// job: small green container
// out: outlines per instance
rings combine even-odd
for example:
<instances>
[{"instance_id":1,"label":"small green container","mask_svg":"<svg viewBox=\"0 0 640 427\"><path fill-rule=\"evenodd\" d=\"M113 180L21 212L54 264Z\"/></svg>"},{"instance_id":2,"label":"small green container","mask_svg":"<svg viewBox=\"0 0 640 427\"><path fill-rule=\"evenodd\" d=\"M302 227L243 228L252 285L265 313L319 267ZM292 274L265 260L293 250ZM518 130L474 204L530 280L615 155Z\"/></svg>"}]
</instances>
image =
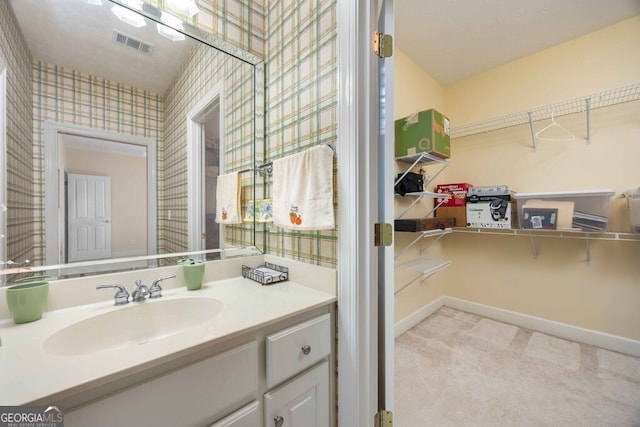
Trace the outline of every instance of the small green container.
<instances>
[{"instance_id":1,"label":"small green container","mask_svg":"<svg viewBox=\"0 0 640 427\"><path fill-rule=\"evenodd\" d=\"M188 290L197 290L201 288L204 275L205 264L203 262L199 261L190 258L179 260L178 264L182 266L183 273L186 285Z\"/></svg>"},{"instance_id":2,"label":"small green container","mask_svg":"<svg viewBox=\"0 0 640 427\"><path fill-rule=\"evenodd\" d=\"M6 298L8 307L13 319L16 324L26 323L38 320L42 317L48 295L49 283L45 281L37 281L11 286L6 289Z\"/></svg>"},{"instance_id":3,"label":"small green container","mask_svg":"<svg viewBox=\"0 0 640 427\"><path fill-rule=\"evenodd\" d=\"M46 275L34 275L36 276L23 277L15 280L13 284L21 284L35 282L48 282L52 280L56 280L54 276Z\"/></svg>"}]
</instances>

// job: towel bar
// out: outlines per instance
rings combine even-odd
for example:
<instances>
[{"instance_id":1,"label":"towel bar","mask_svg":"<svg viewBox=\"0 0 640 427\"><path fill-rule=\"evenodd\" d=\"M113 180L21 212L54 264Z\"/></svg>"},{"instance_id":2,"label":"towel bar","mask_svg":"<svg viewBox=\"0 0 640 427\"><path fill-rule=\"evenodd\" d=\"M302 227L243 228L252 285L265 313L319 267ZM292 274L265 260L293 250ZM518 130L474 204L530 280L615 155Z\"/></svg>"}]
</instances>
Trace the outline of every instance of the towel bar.
<instances>
[{"instance_id":1,"label":"towel bar","mask_svg":"<svg viewBox=\"0 0 640 427\"><path fill-rule=\"evenodd\" d=\"M245 169L239 171L239 173L244 173L252 171L257 174L267 175L271 175L273 170L272 165L273 167L273 161L267 162L261 165L259 165L253 168L249 168ZM335 148L332 144L328 143L326 145L330 147L333 152L334 157L336 152Z\"/></svg>"}]
</instances>

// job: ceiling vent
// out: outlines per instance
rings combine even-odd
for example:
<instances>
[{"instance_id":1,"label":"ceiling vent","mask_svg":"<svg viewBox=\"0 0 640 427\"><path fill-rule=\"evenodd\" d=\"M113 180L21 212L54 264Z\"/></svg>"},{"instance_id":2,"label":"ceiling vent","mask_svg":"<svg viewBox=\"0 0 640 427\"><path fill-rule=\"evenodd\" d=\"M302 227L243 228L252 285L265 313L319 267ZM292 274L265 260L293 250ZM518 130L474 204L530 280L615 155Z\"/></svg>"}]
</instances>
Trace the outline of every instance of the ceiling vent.
<instances>
[{"instance_id":1,"label":"ceiling vent","mask_svg":"<svg viewBox=\"0 0 640 427\"><path fill-rule=\"evenodd\" d=\"M145 54L151 54L153 49L153 45L127 35L116 30L114 30L113 35L113 39L116 43L121 44Z\"/></svg>"}]
</instances>

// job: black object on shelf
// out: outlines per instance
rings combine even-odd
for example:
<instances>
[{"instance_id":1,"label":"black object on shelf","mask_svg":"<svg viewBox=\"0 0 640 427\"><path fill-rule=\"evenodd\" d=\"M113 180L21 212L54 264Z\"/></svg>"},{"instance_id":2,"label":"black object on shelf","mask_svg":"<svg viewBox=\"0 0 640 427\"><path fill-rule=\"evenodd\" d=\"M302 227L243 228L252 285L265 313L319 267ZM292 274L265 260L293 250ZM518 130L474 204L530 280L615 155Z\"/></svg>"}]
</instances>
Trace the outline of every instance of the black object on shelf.
<instances>
[{"instance_id":1,"label":"black object on shelf","mask_svg":"<svg viewBox=\"0 0 640 427\"><path fill-rule=\"evenodd\" d=\"M254 268L244 265L242 267L242 276L257 282L263 285L269 285L288 280L288 268L271 263L265 262L264 264Z\"/></svg>"}]
</instances>

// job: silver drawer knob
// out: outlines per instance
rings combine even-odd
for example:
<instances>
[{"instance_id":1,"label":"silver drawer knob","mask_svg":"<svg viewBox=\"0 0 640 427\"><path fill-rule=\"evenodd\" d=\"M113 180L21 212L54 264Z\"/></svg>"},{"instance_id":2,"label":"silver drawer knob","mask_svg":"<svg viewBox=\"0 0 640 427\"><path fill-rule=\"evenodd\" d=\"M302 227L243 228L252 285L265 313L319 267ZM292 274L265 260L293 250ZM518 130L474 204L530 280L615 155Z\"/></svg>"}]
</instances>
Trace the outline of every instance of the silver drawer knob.
<instances>
[{"instance_id":1,"label":"silver drawer knob","mask_svg":"<svg viewBox=\"0 0 640 427\"><path fill-rule=\"evenodd\" d=\"M278 416L274 417L274 423L275 427L282 427L284 424L284 418L281 416Z\"/></svg>"},{"instance_id":2,"label":"silver drawer knob","mask_svg":"<svg viewBox=\"0 0 640 427\"><path fill-rule=\"evenodd\" d=\"M305 345L302 347L302 351L304 355L306 355L310 354L311 350L311 347L309 345Z\"/></svg>"}]
</instances>

